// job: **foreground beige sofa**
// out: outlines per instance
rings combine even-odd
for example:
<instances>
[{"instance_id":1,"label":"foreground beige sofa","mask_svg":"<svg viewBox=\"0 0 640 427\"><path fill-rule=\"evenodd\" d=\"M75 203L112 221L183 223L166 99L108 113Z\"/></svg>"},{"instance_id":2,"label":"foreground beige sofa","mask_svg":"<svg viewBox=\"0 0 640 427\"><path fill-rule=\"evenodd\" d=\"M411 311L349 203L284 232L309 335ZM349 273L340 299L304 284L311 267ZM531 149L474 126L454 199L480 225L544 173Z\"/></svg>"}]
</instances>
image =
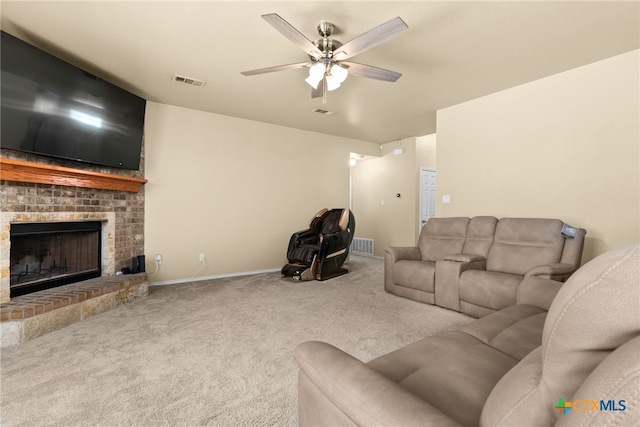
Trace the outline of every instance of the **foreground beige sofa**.
<instances>
[{"instance_id":1,"label":"foreground beige sofa","mask_svg":"<svg viewBox=\"0 0 640 427\"><path fill-rule=\"evenodd\" d=\"M478 317L491 313L514 304L521 284L525 278L536 278L564 281L580 266L586 231L568 226L556 219L522 218L497 218L490 216L475 217L431 218L421 231L416 247L385 247L384 286L386 291L421 302L437 305Z\"/></svg>"},{"instance_id":2,"label":"foreground beige sofa","mask_svg":"<svg viewBox=\"0 0 640 427\"><path fill-rule=\"evenodd\" d=\"M443 333L427 338L371 361L366 364L326 343L309 342L298 345L295 354L299 367L299 425L304 426L335 426L344 425L377 426L547 426L595 425L620 426L640 425L640 307L640 244L608 252L584 265L560 288L547 313L544 303L532 294L522 298L514 305L476 320L457 331Z\"/></svg>"}]
</instances>

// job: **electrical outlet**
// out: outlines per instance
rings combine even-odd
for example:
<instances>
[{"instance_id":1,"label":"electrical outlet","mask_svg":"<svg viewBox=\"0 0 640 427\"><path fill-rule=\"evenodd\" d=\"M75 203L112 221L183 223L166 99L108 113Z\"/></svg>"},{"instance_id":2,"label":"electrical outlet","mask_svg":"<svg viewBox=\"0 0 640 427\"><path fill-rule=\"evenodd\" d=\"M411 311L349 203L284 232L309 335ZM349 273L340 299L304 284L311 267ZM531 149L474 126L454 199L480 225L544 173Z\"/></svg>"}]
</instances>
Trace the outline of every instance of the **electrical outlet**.
<instances>
[{"instance_id":1,"label":"electrical outlet","mask_svg":"<svg viewBox=\"0 0 640 427\"><path fill-rule=\"evenodd\" d=\"M156 264L160 265L161 263L162 265L162 255L158 254L156 256Z\"/></svg>"},{"instance_id":2,"label":"electrical outlet","mask_svg":"<svg viewBox=\"0 0 640 427\"><path fill-rule=\"evenodd\" d=\"M204 253L200 253L199 256L199 261L201 262L205 261L205 255Z\"/></svg>"}]
</instances>

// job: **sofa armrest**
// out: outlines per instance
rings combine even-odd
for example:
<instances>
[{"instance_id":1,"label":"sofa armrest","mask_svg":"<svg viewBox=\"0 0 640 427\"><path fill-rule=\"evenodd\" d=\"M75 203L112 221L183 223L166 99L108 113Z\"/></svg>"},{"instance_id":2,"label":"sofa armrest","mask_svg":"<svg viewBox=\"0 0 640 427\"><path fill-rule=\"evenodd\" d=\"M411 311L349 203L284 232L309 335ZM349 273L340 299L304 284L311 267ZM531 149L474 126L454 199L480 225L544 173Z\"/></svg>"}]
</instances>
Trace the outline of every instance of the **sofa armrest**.
<instances>
[{"instance_id":1,"label":"sofa armrest","mask_svg":"<svg viewBox=\"0 0 640 427\"><path fill-rule=\"evenodd\" d=\"M384 288L386 292L395 293L396 285L393 279L393 273L394 265L397 261L406 260L413 260L417 261L422 259L420 249L417 247L402 247L386 246L384 250Z\"/></svg>"},{"instance_id":2,"label":"sofa armrest","mask_svg":"<svg viewBox=\"0 0 640 427\"><path fill-rule=\"evenodd\" d=\"M467 263L476 262L485 260L484 256L472 254L452 254L444 257L444 261L449 261Z\"/></svg>"},{"instance_id":3,"label":"sofa armrest","mask_svg":"<svg viewBox=\"0 0 640 427\"><path fill-rule=\"evenodd\" d=\"M536 276L526 276L517 288L516 304L520 304L536 306L548 311L553 300L563 284L562 282L552 280Z\"/></svg>"},{"instance_id":4,"label":"sofa armrest","mask_svg":"<svg viewBox=\"0 0 640 427\"><path fill-rule=\"evenodd\" d=\"M389 257L390 261L394 263L401 260L422 260L421 253L418 247L406 247L386 246L384 250L385 258Z\"/></svg>"},{"instance_id":5,"label":"sofa armrest","mask_svg":"<svg viewBox=\"0 0 640 427\"><path fill-rule=\"evenodd\" d=\"M525 273L525 277L532 276L536 276L548 279L555 280L564 281L576 270L576 266L566 263L555 263L557 264L542 265L534 267Z\"/></svg>"},{"instance_id":6,"label":"sofa armrest","mask_svg":"<svg viewBox=\"0 0 640 427\"><path fill-rule=\"evenodd\" d=\"M455 421L437 409L357 359L326 343L312 341L298 345L295 351L295 356L300 369L300 377L298 395L300 426L311 425L335 424L336 420L347 420L356 425L399 426L460 426ZM333 415L327 412L338 412Z\"/></svg>"},{"instance_id":7,"label":"sofa armrest","mask_svg":"<svg viewBox=\"0 0 640 427\"><path fill-rule=\"evenodd\" d=\"M459 288L459 280L462 273L468 270L486 270L486 262L484 257L473 255L458 254L445 257L445 259L436 262L435 289L435 297L436 305L456 311L461 311L460 305Z\"/></svg>"}]
</instances>

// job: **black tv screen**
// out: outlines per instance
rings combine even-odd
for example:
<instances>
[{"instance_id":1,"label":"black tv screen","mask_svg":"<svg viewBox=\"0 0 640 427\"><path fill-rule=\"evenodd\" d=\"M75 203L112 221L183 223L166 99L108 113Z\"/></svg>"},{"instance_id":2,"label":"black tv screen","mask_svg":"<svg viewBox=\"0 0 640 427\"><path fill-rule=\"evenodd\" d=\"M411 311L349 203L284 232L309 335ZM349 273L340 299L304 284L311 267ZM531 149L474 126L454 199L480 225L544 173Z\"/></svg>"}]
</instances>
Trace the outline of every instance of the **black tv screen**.
<instances>
[{"instance_id":1,"label":"black tv screen","mask_svg":"<svg viewBox=\"0 0 640 427\"><path fill-rule=\"evenodd\" d=\"M1 31L1 101L0 122L1 132L0 147L74 161L135 170L139 169L146 101L139 97L43 51L6 33Z\"/></svg>"}]
</instances>

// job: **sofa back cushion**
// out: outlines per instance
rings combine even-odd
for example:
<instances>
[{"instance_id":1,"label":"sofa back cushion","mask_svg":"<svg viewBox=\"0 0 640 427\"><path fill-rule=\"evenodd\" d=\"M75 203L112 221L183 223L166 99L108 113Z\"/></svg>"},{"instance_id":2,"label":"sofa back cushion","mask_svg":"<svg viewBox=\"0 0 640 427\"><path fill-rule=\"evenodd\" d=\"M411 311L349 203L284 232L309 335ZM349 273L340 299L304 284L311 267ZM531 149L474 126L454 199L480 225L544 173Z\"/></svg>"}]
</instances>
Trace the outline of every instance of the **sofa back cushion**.
<instances>
[{"instance_id":1,"label":"sofa back cushion","mask_svg":"<svg viewBox=\"0 0 640 427\"><path fill-rule=\"evenodd\" d=\"M482 255L480 256L486 257L492 244L498 220L497 218L490 216L477 216L470 219L467 229L465 241L463 248L462 253L467 254Z\"/></svg>"},{"instance_id":2,"label":"sofa back cushion","mask_svg":"<svg viewBox=\"0 0 640 427\"><path fill-rule=\"evenodd\" d=\"M453 217L449 218L430 218L421 231L418 242L418 246L421 252L422 261L430 261L434 262L442 259L448 255L461 253L464 245L469 218L465 217Z\"/></svg>"},{"instance_id":3,"label":"sofa back cushion","mask_svg":"<svg viewBox=\"0 0 640 427\"><path fill-rule=\"evenodd\" d=\"M616 349L640 335L640 317L638 313L638 300L640 296L640 244L604 253L586 264L570 277L560 289L549 310L544 325L541 347L533 351L503 377L493 389L484 407L481 422L483 426L536 425L551 425L563 416L563 411L554 408L560 398L570 403L578 389L598 366ZM592 399L618 399L612 394L588 396Z\"/></svg>"},{"instance_id":4,"label":"sofa back cushion","mask_svg":"<svg viewBox=\"0 0 640 427\"><path fill-rule=\"evenodd\" d=\"M520 275L524 275L527 271L536 266L558 263L561 258L565 239L561 233L563 222L556 219L514 218L502 218L497 222L495 237L487 258L486 270Z\"/></svg>"}]
</instances>

